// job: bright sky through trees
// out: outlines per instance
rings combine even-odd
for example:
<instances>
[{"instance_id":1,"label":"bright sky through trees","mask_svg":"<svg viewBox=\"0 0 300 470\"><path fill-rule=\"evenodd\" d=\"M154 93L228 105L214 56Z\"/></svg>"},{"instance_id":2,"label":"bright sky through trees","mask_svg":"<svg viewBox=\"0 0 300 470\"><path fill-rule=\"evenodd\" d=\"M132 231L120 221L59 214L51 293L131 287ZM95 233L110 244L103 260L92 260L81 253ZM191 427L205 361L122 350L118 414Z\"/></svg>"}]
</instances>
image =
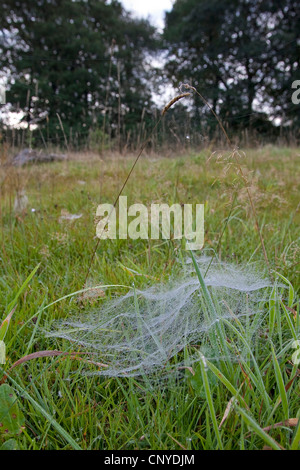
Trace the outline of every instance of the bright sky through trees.
<instances>
[{"instance_id":1,"label":"bright sky through trees","mask_svg":"<svg viewBox=\"0 0 300 470\"><path fill-rule=\"evenodd\" d=\"M148 2L144 0L121 0L121 2L126 9L133 12L137 16L146 18L150 16L151 22L158 28L162 29L164 25L164 17L165 11L172 9L173 0L152 0Z\"/></svg>"}]
</instances>

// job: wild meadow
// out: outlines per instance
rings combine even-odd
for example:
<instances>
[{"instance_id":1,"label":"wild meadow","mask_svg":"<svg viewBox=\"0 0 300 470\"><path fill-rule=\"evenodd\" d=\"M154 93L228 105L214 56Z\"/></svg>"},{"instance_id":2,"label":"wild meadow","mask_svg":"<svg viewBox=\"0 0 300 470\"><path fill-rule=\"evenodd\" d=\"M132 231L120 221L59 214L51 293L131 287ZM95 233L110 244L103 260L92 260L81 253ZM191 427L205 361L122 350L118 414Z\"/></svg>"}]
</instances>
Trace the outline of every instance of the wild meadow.
<instances>
[{"instance_id":1,"label":"wild meadow","mask_svg":"<svg viewBox=\"0 0 300 470\"><path fill-rule=\"evenodd\" d=\"M205 205L205 240L203 252L215 260L241 266L245 271L253 265L270 281L271 288L264 288L264 300L259 310L252 312L247 325L233 311L216 329L216 343L225 355L219 360L205 358L201 344L190 344L171 358L172 372L166 371L167 363L147 373L133 377L102 375L101 356L95 359L90 349L66 340L46 336L55 321L70 319L75 314L84 320L94 311L98 316L112 299L123 297L130 288L147 289L155 284L167 285L169 279L181 279L185 263L189 259L199 282L200 308L210 317L218 307L211 288L205 284L205 274L198 269L196 259L201 253L188 253L179 240L104 240L96 242L96 210L99 203L113 203L131 168L135 155L129 156L82 153L70 154L67 161L16 168L4 162L1 168L1 281L0 298L2 325L0 333L5 344L0 372L0 447L13 449L172 450L224 449L228 450L299 449L300 442L299 409L299 367L297 351L300 330L299 311L299 181L298 174L300 148L267 146L239 152L239 164L248 183L240 177L230 152L214 147L167 156L146 152L139 160L123 192L130 204L138 202L147 205L156 202ZM196 350L199 358L189 367L181 367ZM246 186L250 190L261 236L254 218ZM256 322L259 326L252 339L248 329ZM234 348L235 342L243 346L243 354ZM261 239L264 245L269 267L263 253Z\"/></svg>"}]
</instances>

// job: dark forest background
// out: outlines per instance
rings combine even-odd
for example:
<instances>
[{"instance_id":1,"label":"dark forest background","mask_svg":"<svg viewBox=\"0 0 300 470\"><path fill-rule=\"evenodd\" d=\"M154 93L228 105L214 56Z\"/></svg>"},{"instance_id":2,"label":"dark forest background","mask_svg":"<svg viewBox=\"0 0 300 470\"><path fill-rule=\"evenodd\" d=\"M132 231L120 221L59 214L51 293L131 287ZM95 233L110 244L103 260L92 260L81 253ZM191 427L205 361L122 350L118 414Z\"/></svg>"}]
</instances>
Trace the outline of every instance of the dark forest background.
<instances>
[{"instance_id":1,"label":"dark forest background","mask_svg":"<svg viewBox=\"0 0 300 470\"><path fill-rule=\"evenodd\" d=\"M161 108L152 97L161 94L171 83L177 91L182 83L189 83L201 93L218 115L231 138L251 144L281 140L299 144L300 105L292 103L292 83L300 78L299 60L300 56L300 2L292 0L177 0L170 12L166 14L164 32L159 32L148 21L133 18L118 1L94 0L3 0L1 7L0 30L0 76L8 78L6 98L9 111L24 111L22 129L11 128L3 118L1 122L1 139L15 146L67 146L73 149L87 148L99 151L110 149L122 151L135 147L143 141L161 113ZM186 105L179 103L167 114L163 124L153 137L156 148L160 145L199 145L220 137L216 120L196 94Z\"/></svg>"}]
</instances>

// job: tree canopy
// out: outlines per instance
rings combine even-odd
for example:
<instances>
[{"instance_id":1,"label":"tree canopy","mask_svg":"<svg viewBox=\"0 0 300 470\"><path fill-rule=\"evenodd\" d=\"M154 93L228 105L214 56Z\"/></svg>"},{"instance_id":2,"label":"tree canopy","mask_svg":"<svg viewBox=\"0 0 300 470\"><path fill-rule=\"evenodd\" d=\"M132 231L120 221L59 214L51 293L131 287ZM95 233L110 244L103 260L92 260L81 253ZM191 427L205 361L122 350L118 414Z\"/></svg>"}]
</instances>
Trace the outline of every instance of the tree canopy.
<instances>
[{"instance_id":1,"label":"tree canopy","mask_svg":"<svg viewBox=\"0 0 300 470\"><path fill-rule=\"evenodd\" d=\"M6 0L1 4L2 16L0 21L1 37L1 61L2 70L7 70L11 78L11 85L7 94L8 101L14 105L14 109L26 110L27 120L41 120L44 125L51 137L59 125L57 113L68 132L70 128L81 135L88 131L93 124L101 125L108 114L112 130L121 125L127 130L140 120L144 107L150 109L152 105L151 94L145 78L144 63L147 59L147 54L156 48L155 29L146 21L131 18L118 1L94 0L24 0L20 1Z\"/></svg>"},{"instance_id":2,"label":"tree canopy","mask_svg":"<svg viewBox=\"0 0 300 470\"><path fill-rule=\"evenodd\" d=\"M230 132L234 134L246 129L254 129L262 135L271 136L278 134L280 127L298 131L300 122L299 108L292 103L292 83L300 78L300 3L296 0L176 0L170 12L166 14L164 32L160 35L148 21L133 18L117 0L4 0L1 6L0 31L0 61L2 73L10 78L7 97L14 110L23 109L27 122L37 123L44 137L51 140L58 134L62 122L67 135L75 133L82 139L94 128L102 139L106 136L125 141L131 136L141 134L142 126L150 125L156 110L152 92L156 84L164 80L176 87L186 82L195 87L203 94ZM186 133L186 124L193 116L197 124L201 121L201 132L208 136L218 125L196 94L192 108L180 107L176 115L179 123ZM161 51L168 53L165 66L156 70L149 59Z\"/></svg>"},{"instance_id":3,"label":"tree canopy","mask_svg":"<svg viewBox=\"0 0 300 470\"><path fill-rule=\"evenodd\" d=\"M299 112L291 101L291 85L299 76L300 44L299 40L300 22L300 3L294 0L210 0L177 0L171 12L166 14L166 24L164 35L168 52L167 70L168 76L174 85L187 81L203 92L215 110L231 129L255 127L260 126L262 131L270 131L272 126L270 119L280 118L282 125L289 124L299 125ZM195 108L201 104L195 100Z\"/></svg>"}]
</instances>

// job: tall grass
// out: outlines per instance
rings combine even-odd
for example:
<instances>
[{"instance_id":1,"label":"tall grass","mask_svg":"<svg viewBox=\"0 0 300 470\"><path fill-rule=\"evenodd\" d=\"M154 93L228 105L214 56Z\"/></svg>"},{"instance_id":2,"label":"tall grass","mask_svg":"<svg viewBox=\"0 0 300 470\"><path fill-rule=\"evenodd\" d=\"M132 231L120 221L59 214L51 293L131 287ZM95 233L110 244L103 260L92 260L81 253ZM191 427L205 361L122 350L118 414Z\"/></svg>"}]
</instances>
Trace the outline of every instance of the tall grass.
<instances>
[{"instance_id":1,"label":"tall grass","mask_svg":"<svg viewBox=\"0 0 300 470\"><path fill-rule=\"evenodd\" d=\"M5 176L1 209L2 225L2 252L1 303L7 314L17 304L17 308L6 333L7 361L1 368L2 375L18 394L18 404L26 418L25 427L20 435L14 436L15 446L22 449L191 449L261 449L265 446L274 449L299 449L299 368L293 361L293 342L299 339L299 300L297 294L298 269L295 219L298 215L297 200L294 193L297 183L295 174L297 150L268 149L250 153L244 163L248 171L259 170L262 176L256 184L260 191L252 196L251 210L255 207L255 218L250 218L242 190L246 179L239 180L235 172L231 170L220 176L220 165L212 159L208 164L206 152L196 153L185 158L153 161L139 161L145 146L133 160L119 159L104 162L80 160L27 169L8 169ZM98 202L100 177L103 185L103 198L116 203L122 191L126 190L133 201L147 201L150 194L152 199L186 203L187 196L199 202L200 194L206 201L206 245L217 251L217 256L245 263L261 259L260 245L264 247L263 256L278 279L264 308L264 316L256 349L251 348L248 335L237 319L227 320L216 329L216 339L222 351L223 362L213 363L200 353L198 367L186 369L180 382L172 376L155 387L145 377L140 380L132 378L89 377L85 374L102 366L83 356L81 350L63 341L51 343L44 338L40 328L49 329L54 319L67 317L72 311L80 309L84 316L92 308L99 307L115 293L121 295L125 286L144 286L157 279L162 282L171 275L181 275L174 258L185 255L180 245L173 240L130 243L122 240L98 242L91 258L94 230L93 212ZM208 314L213 318L215 311L214 300L205 283L205 274L201 272L193 260ZM15 191L25 187L30 197L30 207L17 216L12 209ZM64 226L58 220L63 207L72 212L83 212L82 219ZM281 197L288 202L283 206L274 203L274 181L276 177L293 188L282 187ZM231 362L234 338L238 338L248 354ZM112 287L99 296L87 297L81 295L90 291L89 281L94 285ZM65 353L54 357L38 356L39 351L52 351L56 349ZM26 277L39 262L41 267L30 277ZM35 352L34 356L15 365L19 359ZM192 345L183 353L188 356L196 345ZM263 227L268 235L259 238ZM8 439L0 433L0 443ZM78 180L84 180L85 186L79 185ZM287 163L282 170L282 158ZM223 188L229 188L230 198ZM246 190L250 184L247 178Z\"/></svg>"}]
</instances>

